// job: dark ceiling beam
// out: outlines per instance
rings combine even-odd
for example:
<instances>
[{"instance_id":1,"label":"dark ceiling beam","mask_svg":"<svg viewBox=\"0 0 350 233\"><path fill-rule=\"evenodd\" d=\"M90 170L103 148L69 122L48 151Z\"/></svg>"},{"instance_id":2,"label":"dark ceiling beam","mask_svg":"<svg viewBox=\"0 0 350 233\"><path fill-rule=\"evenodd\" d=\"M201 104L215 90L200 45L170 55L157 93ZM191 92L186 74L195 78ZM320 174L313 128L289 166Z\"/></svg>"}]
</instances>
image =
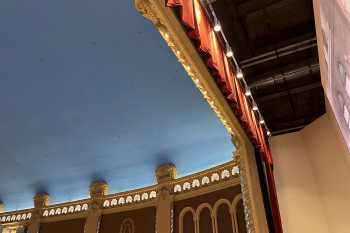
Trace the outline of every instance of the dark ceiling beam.
<instances>
[{"instance_id":1,"label":"dark ceiling beam","mask_svg":"<svg viewBox=\"0 0 350 233\"><path fill-rule=\"evenodd\" d=\"M277 47L303 40L303 39L313 37L316 35L314 28L314 22L310 20L310 21L301 23L294 25L289 26L279 30L269 30L269 32L262 36L261 35L252 39L255 45L256 45L257 51L265 51L273 49ZM266 23L268 28L273 27L267 23Z\"/></svg>"},{"instance_id":2,"label":"dark ceiling beam","mask_svg":"<svg viewBox=\"0 0 350 233\"><path fill-rule=\"evenodd\" d=\"M265 62L277 59L280 57L286 56L299 52L312 48L317 47L317 44L315 36L314 38L313 38L296 43L277 49L257 56L244 60L240 63L241 68L243 69L251 67Z\"/></svg>"},{"instance_id":3,"label":"dark ceiling beam","mask_svg":"<svg viewBox=\"0 0 350 233\"><path fill-rule=\"evenodd\" d=\"M294 126L295 127L290 127L280 130L271 130L270 128L272 135L273 136L277 136L283 134L290 133L298 131L302 129L307 125L303 124L302 125Z\"/></svg>"},{"instance_id":4,"label":"dark ceiling beam","mask_svg":"<svg viewBox=\"0 0 350 233\"><path fill-rule=\"evenodd\" d=\"M240 16L237 9L236 2L229 0L224 1L217 1L213 3L214 10L216 11L219 19L222 24L223 28L231 46L235 53L238 59L244 59L253 56L255 49L251 39L248 34L247 30L245 26L245 19Z\"/></svg>"},{"instance_id":5,"label":"dark ceiling beam","mask_svg":"<svg viewBox=\"0 0 350 233\"><path fill-rule=\"evenodd\" d=\"M320 82L316 82L318 83L314 83L307 85L290 89L287 91L283 91L267 95L261 96L263 97L255 97L258 103L260 102L264 102L272 100L278 98L282 97L287 96L290 94L296 94L309 91L310 90L321 87L322 86Z\"/></svg>"},{"instance_id":6,"label":"dark ceiling beam","mask_svg":"<svg viewBox=\"0 0 350 233\"><path fill-rule=\"evenodd\" d=\"M270 0L266 1L258 0L251 0L249 1L242 1L242 2L237 4L238 9L240 14L244 15L248 15L256 12L274 5L284 0Z\"/></svg>"},{"instance_id":7,"label":"dark ceiling beam","mask_svg":"<svg viewBox=\"0 0 350 233\"><path fill-rule=\"evenodd\" d=\"M243 36L247 45L247 47L251 56L254 54L255 49L251 39L249 36L246 25L246 21L245 18L242 18L239 13L236 5L235 2L232 2L230 7L229 8L229 9L231 12L237 27L238 27L243 34Z\"/></svg>"}]
</instances>

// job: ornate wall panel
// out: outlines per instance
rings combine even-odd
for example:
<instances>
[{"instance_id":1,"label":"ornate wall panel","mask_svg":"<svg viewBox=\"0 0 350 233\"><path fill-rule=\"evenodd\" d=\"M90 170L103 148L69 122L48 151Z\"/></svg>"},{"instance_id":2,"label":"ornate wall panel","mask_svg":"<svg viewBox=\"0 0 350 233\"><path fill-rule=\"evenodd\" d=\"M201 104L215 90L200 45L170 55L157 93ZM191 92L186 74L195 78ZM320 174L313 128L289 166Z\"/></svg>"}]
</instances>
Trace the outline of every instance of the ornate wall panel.
<instances>
[{"instance_id":1,"label":"ornate wall panel","mask_svg":"<svg viewBox=\"0 0 350 233\"><path fill-rule=\"evenodd\" d=\"M81 218L79 219L67 220L63 221L55 222L42 223L40 226L40 230L39 233L83 233L84 231L85 218Z\"/></svg>"},{"instance_id":2,"label":"ornate wall panel","mask_svg":"<svg viewBox=\"0 0 350 233\"><path fill-rule=\"evenodd\" d=\"M242 203L241 186L233 183L231 187L225 188L219 190L203 193L202 190L197 190L197 194L189 198L180 200L174 202L174 233L181 233L190 232L193 233L246 233L244 214L243 212L243 218L236 216L236 209L237 203ZM185 225L190 224L194 220L194 228L190 226ZM233 229L239 229L238 225L244 227L238 231ZM242 221L238 224L236 221Z\"/></svg>"},{"instance_id":3,"label":"ornate wall panel","mask_svg":"<svg viewBox=\"0 0 350 233\"><path fill-rule=\"evenodd\" d=\"M102 215L102 219L101 220L99 233L134 233L138 232L147 233L155 233L156 215L156 207L150 207L146 208L129 211L123 212L119 212L110 214L106 214Z\"/></svg>"}]
</instances>

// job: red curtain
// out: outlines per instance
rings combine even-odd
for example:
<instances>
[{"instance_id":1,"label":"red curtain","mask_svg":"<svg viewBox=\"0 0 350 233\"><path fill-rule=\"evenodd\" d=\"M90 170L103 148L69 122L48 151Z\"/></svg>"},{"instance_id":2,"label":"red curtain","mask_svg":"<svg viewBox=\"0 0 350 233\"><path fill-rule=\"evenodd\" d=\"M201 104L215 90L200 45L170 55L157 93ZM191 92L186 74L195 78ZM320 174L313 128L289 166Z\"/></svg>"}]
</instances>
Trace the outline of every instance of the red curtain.
<instances>
[{"instance_id":1,"label":"red curtain","mask_svg":"<svg viewBox=\"0 0 350 233\"><path fill-rule=\"evenodd\" d=\"M245 90L236 76L235 68L231 66L226 56L225 49L221 45L217 36L204 9L199 0L167 0L167 6L171 7L175 7L180 10L180 18L188 33L189 37L193 40L195 45L198 45L198 51L203 57L210 71L217 82L233 111L240 121L247 134L263 158L265 164L267 169L267 175L269 190L269 194L275 225L276 232L281 233L282 229L280 218L278 205L272 170L272 157L264 127L259 123L260 119L252 109L251 103L245 95Z\"/></svg>"},{"instance_id":2,"label":"red curtain","mask_svg":"<svg viewBox=\"0 0 350 233\"><path fill-rule=\"evenodd\" d=\"M213 29L203 8L199 0L168 0L167 5L171 7L179 7L181 14L181 19L183 23L187 28L190 37L195 40L198 45L198 49L201 54L204 54L208 67L223 91L223 93L229 102L235 113L240 120L247 134L260 152L261 152L265 161L271 164L272 160L266 136L265 131L259 123L259 119L252 110L250 101L246 98L244 89L237 78L234 70L231 66L219 41L217 35Z\"/></svg>"}]
</instances>

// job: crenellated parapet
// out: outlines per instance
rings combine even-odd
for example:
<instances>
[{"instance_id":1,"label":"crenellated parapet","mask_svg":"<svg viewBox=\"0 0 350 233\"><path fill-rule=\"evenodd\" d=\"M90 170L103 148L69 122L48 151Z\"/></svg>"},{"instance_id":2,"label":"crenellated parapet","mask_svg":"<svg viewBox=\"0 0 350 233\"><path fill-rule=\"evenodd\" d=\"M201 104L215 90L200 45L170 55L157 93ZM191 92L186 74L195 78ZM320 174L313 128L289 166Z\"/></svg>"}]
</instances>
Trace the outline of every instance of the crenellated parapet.
<instances>
[{"instance_id":1,"label":"crenellated parapet","mask_svg":"<svg viewBox=\"0 0 350 233\"><path fill-rule=\"evenodd\" d=\"M188 192L196 190L218 184L222 184L230 182L239 180L239 165L237 161L233 161L221 165L214 168L210 169L197 173L175 180L173 184L173 188L172 192L175 194L179 194L184 192Z\"/></svg>"},{"instance_id":2,"label":"crenellated parapet","mask_svg":"<svg viewBox=\"0 0 350 233\"><path fill-rule=\"evenodd\" d=\"M34 209L26 209L24 210L8 212L5 212L0 214L0 222L1 224L10 223L21 223L29 221L32 217L32 213Z\"/></svg>"},{"instance_id":3,"label":"crenellated parapet","mask_svg":"<svg viewBox=\"0 0 350 233\"><path fill-rule=\"evenodd\" d=\"M82 200L71 202L61 204L53 205L48 206L43 209L42 218L47 218L55 216L67 216L76 214L80 214L86 212L88 209L88 205L89 199L84 199L86 200Z\"/></svg>"},{"instance_id":4,"label":"crenellated parapet","mask_svg":"<svg viewBox=\"0 0 350 233\"><path fill-rule=\"evenodd\" d=\"M152 202L157 197L157 193L156 190L157 186L152 186L144 188L143 188L131 191L121 193L113 194L106 196L104 201L103 204L103 209L107 209L125 207L127 206L140 204Z\"/></svg>"}]
</instances>

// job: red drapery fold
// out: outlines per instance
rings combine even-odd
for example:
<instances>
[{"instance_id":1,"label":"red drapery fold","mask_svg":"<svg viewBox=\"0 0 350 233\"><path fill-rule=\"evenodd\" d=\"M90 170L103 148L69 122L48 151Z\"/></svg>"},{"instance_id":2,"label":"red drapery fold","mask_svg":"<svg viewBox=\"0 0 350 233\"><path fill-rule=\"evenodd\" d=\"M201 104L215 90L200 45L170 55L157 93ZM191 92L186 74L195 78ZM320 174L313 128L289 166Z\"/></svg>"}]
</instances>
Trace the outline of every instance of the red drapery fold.
<instances>
[{"instance_id":1,"label":"red drapery fold","mask_svg":"<svg viewBox=\"0 0 350 233\"><path fill-rule=\"evenodd\" d=\"M167 3L168 6L173 7L180 7L181 11L181 15L182 23L183 23L188 27L192 29L194 29L195 21L193 11L193 2L190 0L168 0Z\"/></svg>"},{"instance_id":2,"label":"red drapery fold","mask_svg":"<svg viewBox=\"0 0 350 233\"><path fill-rule=\"evenodd\" d=\"M183 24L186 28L188 35L198 46L198 51L203 57L210 71L215 78L223 94L232 108L233 111L240 121L247 134L261 155L267 168L267 176L269 189L269 197L271 201L272 210L275 221L275 226L276 232L281 233L282 229L281 224L276 193L272 171L272 157L265 131L262 125L259 123L260 119L252 109L251 103L245 95L245 90L236 76L236 72L229 62L225 54L225 50L221 45L217 36L204 9L199 0L167 0L167 6L180 9L180 17Z\"/></svg>"},{"instance_id":3,"label":"red drapery fold","mask_svg":"<svg viewBox=\"0 0 350 233\"><path fill-rule=\"evenodd\" d=\"M171 7L179 7L180 9L182 22L187 27L190 38L195 40L201 54L205 54L206 62L216 80L223 91L223 93L229 102L235 113L240 120L247 134L263 156L264 160L269 163L272 163L271 155L264 131L259 123L259 119L255 115L251 108L251 104L245 95L245 91L236 77L235 72L231 67L228 60L215 32L212 27L204 10L199 0L168 0L167 5Z\"/></svg>"}]
</instances>

